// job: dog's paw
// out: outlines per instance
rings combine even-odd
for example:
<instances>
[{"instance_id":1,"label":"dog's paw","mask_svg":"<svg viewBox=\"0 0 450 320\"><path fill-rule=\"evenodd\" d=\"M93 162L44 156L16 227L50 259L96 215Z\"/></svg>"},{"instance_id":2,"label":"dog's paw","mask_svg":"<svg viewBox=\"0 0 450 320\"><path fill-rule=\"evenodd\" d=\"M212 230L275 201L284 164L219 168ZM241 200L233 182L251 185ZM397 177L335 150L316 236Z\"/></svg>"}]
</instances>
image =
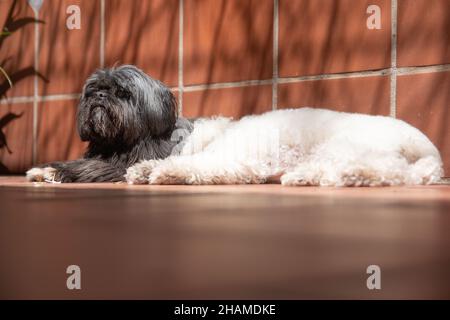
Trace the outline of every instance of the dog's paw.
<instances>
[{"instance_id":1,"label":"dog's paw","mask_svg":"<svg viewBox=\"0 0 450 320\"><path fill-rule=\"evenodd\" d=\"M35 182L43 182L56 183L59 181L55 181L55 178L57 170L54 168L50 167L38 168L37 167L31 169L26 172L26 177L28 181Z\"/></svg>"},{"instance_id":2,"label":"dog's paw","mask_svg":"<svg viewBox=\"0 0 450 320\"><path fill-rule=\"evenodd\" d=\"M128 184L149 184L149 177L155 167L159 164L161 160L146 160L132 166L128 168L126 173L125 178Z\"/></svg>"},{"instance_id":3,"label":"dog's paw","mask_svg":"<svg viewBox=\"0 0 450 320\"><path fill-rule=\"evenodd\" d=\"M169 166L161 166L154 168L147 180L149 184L156 185L173 185L190 184L184 176L171 169Z\"/></svg>"},{"instance_id":4,"label":"dog's paw","mask_svg":"<svg viewBox=\"0 0 450 320\"><path fill-rule=\"evenodd\" d=\"M287 186L315 186L320 185L320 181L319 180L314 178L315 177L309 177L305 175L298 172L291 172L285 174L281 176L280 180L282 185Z\"/></svg>"}]
</instances>

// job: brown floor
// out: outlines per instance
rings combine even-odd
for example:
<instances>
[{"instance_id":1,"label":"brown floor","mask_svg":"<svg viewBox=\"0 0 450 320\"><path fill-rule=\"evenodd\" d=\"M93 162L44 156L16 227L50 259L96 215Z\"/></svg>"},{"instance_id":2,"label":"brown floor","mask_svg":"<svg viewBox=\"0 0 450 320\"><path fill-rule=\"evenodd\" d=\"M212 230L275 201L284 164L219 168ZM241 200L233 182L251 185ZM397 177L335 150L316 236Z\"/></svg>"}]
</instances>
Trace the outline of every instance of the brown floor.
<instances>
[{"instance_id":1,"label":"brown floor","mask_svg":"<svg viewBox=\"0 0 450 320\"><path fill-rule=\"evenodd\" d=\"M450 298L450 185L419 187L372 188L319 188L313 187L289 188L275 185L239 186L130 186L124 184L61 184L55 185L26 183L21 177L0 177L0 298L142 298L161 299L172 298L191 299L240 298L263 299L339 298ZM66 267L73 264L80 265L82 274L82 290L66 290ZM366 286L366 267L372 264L380 265L382 290L370 292Z\"/></svg>"}]
</instances>

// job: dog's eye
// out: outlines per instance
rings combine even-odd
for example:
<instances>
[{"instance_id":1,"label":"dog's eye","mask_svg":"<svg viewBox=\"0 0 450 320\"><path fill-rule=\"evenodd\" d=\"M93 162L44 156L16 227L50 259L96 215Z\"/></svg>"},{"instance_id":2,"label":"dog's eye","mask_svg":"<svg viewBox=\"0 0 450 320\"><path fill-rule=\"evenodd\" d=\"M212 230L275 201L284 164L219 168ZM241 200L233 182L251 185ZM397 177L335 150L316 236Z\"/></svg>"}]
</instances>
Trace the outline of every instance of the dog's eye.
<instances>
[{"instance_id":1,"label":"dog's eye","mask_svg":"<svg viewBox=\"0 0 450 320\"><path fill-rule=\"evenodd\" d=\"M128 99L130 97L130 93L127 91L123 89L118 89L116 93L117 97L121 98L122 99Z\"/></svg>"},{"instance_id":2,"label":"dog's eye","mask_svg":"<svg viewBox=\"0 0 450 320\"><path fill-rule=\"evenodd\" d=\"M87 87L85 90L85 96L88 97L92 96L94 92L94 89L90 87Z\"/></svg>"}]
</instances>

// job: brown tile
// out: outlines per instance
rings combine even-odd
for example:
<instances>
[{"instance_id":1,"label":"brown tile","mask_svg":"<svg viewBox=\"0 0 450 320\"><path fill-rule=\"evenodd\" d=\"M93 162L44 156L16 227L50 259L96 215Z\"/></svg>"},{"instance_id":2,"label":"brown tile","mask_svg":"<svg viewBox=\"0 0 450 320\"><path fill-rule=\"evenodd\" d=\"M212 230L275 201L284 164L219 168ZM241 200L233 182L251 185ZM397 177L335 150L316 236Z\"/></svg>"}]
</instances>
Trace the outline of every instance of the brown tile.
<instances>
[{"instance_id":1,"label":"brown tile","mask_svg":"<svg viewBox=\"0 0 450 320\"><path fill-rule=\"evenodd\" d=\"M34 19L34 14L31 8L25 1L2 0L0 3L0 31L6 28L12 33L8 36L0 37L0 66L6 70L10 77L13 83L13 88L11 88L1 72L0 75L0 96L5 94L9 97L16 96L32 96L34 93L34 33L35 26L33 20L23 25L20 20L26 18L30 18Z\"/></svg>"},{"instance_id":2,"label":"brown tile","mask_svg":"<svg viewBox=\"0 0 450 320\"><path fill-rule=\"evenodd\" d=\"M106 1L105 25L106 30L105 59L107 67L116 64L135 64L153 77L158 79L170 86L176 86L178 82L178 57L179 19L178 0L127 1L119 0Z\"/></svg>"},{"instance_id":3,"label":"brown tile","mask_svg":"<svg viewBox=\"0 0 450 320\"><path fill-rule=\"evenodd\" d=\"M184 84L194 84L222 82L256 79L267 79L272 77L273 17L273 0L243 0L237 1L217 0L213 1L187 0L184 3Z\"/></svg>"},{"instance_id":4,"label":"brown tile","mask_svg":"<svg viewBox=\"0 0 450 320\"><path fill-rule=\"evenodd\" d=\"M389 86L389 77L385 76L369 77L308 81L295 83L283 84L279 85L278 94L278 108L302 107L306 106L315 107L326 108L339 111L352 112L357 112L378 115L389 115L390 108L389 103L389 95L390 91Z\"/></svg>"},{"instance_id":5,"label":"brown tile","mask_svg":"<svg viewBox=\"0 0 450 320\"><path fill-rule=\"evenodd\" d=\"M250 114L258 114L266 111L271 110L272 98L271 86L263 85L265 86L257 86L208 90L191 92L187 92L183 94L183 116L188 117L210 116L217 115L230 116L237 118Z\"/></svg>"},{"instance_id":6,"label":"brown tile","mask_svg":"<svg viewBox=\"0 0 450 320\"><path fill-rule=\"evenodd\" d=\"M5 177L0 177L1 192L0 255L1 299L291 299L450 299L450 232L450 186L431 186L368 188L284 187L280 185L199 186L129 186L125 184L47 184L30 188L31 183L18 182L12 187L5 187ZM382 290L368 290L366 286L366 267L375 263L382 268ZM81 267L81 290L67 290L65 284L67 279L66 268L73 263ZM128 318L139 318L133 307ZM201 317L179 317L183 319L193 319Z\"/></svg>"},{"instance_id":7,"label":"brown tile","mask_svg":"<svg viewBox=\"0 0 450 320\"><path fill-rule=\"evenodd\" d=\"M446 0L435 0L431 1L427 0L398 0L398 49L397 47L398 66L415 66L450 63L450 43L449 39L450 23L450 1Z\"/></svg>"},{"instance_id":8,"label":"brown tile","mask_svg":"<svg viewBox=\"0 0 450 320\"><path fill-rule=\"evenodd\" d=\"M443 72L441 73L435 73L401 76L397 77L397 87L398 91L397 96L397 117L406 121L424 132L432 141L440 151L444 162L445 175L450 176L450 95L450 72Z\"/></svg>"},{"instance_id":9,"label":"brown tile","mask_svg":"<svg viewBox=\"0 0 450 320\"><path fill-rule=\"evenodd\" d=\"M280 0L279 15L279 74L283 77L367 70L386 68L390 66L390 0L362 0L358 1L350 0ZM367 19L370 15L365 12L369 5L378 5L381 9L381 29L375 29L369 30L367 26Z\"/></svg>"},{"instance_id":10,"label":"brown tile","mask_svg":"<svg viewBox=\"0 0 450 320\"><path fill-rule=\"evenodd\" d=\"M32 151L33 129L33 104L11 104L9 105L0 105L0 174L11 173L21 173L32 166ZM5 146L6 141L7 147Z\"/></svg>"},{"instance_id":11,"label":"brown tile","mask_svg":"<svg viewBox=\"0 0 450 320\"><path fill-rule=\"evenodd\" d=\"M68 100L64 101L50 101L39 103L38 132L37 157L37 163L42 163L54 161L70 160L80 158L83 154L86 147L86 143L82 142L78 135L76 127L76 110L78 101L74 100Z\"/></svg>"},{"instance_id":12,"label":"brown tile","mask_svg":"<svg viewBox=\"0 0 450 320\"><path fill-rule=\"evenodd\" d=\"M83 0L53 0L51 1L44 1L40 13L40 19L44 20L45 24L41 26L40 40L40 64L39 69L48 80L48 83L40 81L40 95L55 94L79 93L86 78L99 66L100 31L100 18L99 1ZM69 30L66 25L66 19L71 15L66 13L67 8L71 5L75 5L79 6L81 15L81 29L77 29Z\"/></svg>"}]
</instances>

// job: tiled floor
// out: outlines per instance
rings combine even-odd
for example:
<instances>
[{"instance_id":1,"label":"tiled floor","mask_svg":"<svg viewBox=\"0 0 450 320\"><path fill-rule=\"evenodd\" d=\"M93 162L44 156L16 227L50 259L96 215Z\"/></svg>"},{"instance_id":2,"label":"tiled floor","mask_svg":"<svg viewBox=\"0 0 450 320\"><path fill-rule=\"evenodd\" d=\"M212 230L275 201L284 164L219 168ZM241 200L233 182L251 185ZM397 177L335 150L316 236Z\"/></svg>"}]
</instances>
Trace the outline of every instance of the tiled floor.
<instances>
[{"instance_id":1,"label":"tiled floor","mask_svg":"<svg viewBox=\"0 0 450 320\"><path fill-rule=\"evenodd\" d=\"M22 177L0 177L0 298L256 298L450 298L450 186L378 188L287 188L277 185L235 186L131 186L124 184L63 184L55 185L26 183ZM80 265L82 289L71 291L66 288L66 267L73 264ZM381 290L369 291L366 286L366 267L373 264L381 266Z\"/></svg>"}]
</instances>

